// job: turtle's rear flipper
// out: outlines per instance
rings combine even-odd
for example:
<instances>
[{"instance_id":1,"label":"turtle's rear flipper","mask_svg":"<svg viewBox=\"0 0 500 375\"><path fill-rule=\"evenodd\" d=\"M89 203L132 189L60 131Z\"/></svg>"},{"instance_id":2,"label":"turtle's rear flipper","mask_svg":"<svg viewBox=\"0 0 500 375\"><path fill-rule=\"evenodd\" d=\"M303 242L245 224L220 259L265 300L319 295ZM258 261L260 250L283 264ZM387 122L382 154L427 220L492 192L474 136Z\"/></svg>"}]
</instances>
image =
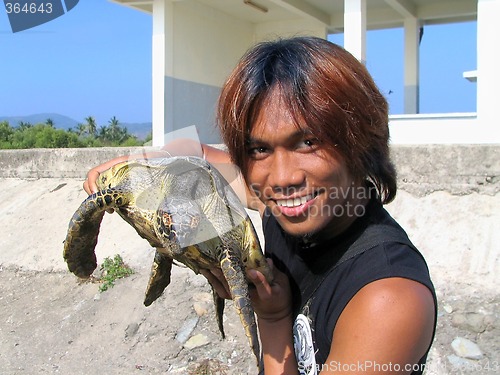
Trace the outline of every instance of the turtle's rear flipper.
<instances>
[{"instance_id":1,"label":"turtle's rear flipper","mask_svg":"<svg viewBox=\"0 0 500 375\"><path fill-rule=\"evenodd\" d=\"M155 256L151 270L150 278L146 292L144 303L145 306L149 306L153 302L162 294L164 290L169 284L171 280L170 276L172 267L173 259L163 254L156 250Z\"/></svg>"},{"instance_id":2,"label":"turtle's rear flipper","mask_svg":"<svg viewBox=\"0 0 500 375\"><path fill-rule=\"evenodd\" d=\"M239 316L249 342L260 369L260 347L255 318L249 294L248 286L244 271L239 262L238 257L234 255L230 249L226 248L222 251L226 252L221 262L221 268L230 288L234 306Z\"/></svg>"},{"instance_id":3,"label":"turtle's rear flipper","mask_svg":"<svg viewBox=\"0 0 500 375\"><path fill-rule=\"evenodd\" d=\"M217 322L219 330L223 339L225 339L225 334L223 324L223 314L225 306L225 300L218 295L216 291L212 287L213 298L215 307L216 315Z\"/></svg>"},{"instance_id":4,"label":"turtle's rear flipper","mask_svg":"<svg viewBox=\"0 0 500 375\"><path fill-rule=\"evenodd\" d=\"M77 276L81 278L88 278L97 266L97 262L95 252L100 225L105 211L105 207L100 207L97 201L97 192L86 199L74 214L70 221L66 238L64 242L64 251L63 256L68 265L68 269Z\"/></svg>"}]
</instances>

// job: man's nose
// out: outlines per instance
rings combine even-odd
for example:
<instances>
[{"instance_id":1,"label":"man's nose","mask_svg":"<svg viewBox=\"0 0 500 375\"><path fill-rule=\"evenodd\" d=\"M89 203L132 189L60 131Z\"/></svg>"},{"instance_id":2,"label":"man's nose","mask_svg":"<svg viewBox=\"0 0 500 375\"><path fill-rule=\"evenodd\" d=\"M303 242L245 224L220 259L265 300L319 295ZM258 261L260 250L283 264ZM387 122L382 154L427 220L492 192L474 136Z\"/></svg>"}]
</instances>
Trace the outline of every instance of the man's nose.
<instances>
[{"instance_id":1,"label":"man's nose","mask_svg":"<svg viewBox=\"0 0 500 375\"><path fill-rule=\"evenodd\" d=\"M274 190L284 190L301 186L304 182L305 178L305 174L301 166L300 160L292 152L283 150L285 151L275 151L273 157L271 168L269 172L270 180L270 184ZM288 191L284 194L291 194L292 192Z\"/></svg>"}]
</instances>

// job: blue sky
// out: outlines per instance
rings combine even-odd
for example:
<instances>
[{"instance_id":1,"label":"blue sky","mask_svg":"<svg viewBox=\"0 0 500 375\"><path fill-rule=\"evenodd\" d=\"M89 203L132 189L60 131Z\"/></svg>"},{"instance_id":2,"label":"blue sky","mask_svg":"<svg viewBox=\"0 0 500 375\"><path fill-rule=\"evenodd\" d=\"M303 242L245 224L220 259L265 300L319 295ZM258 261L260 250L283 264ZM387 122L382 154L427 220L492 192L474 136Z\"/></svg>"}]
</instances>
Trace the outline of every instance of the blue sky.
<instances>
[{"instance_id":1,"label":"blue sky","mask_svg":"<svg viewBox=\"0 0 500 375\"><path fill-rule=\"evenodd\" d=\"M113 115L123 122L151 122L151 33L152 21L150 15L103 0L86 0L79 2L75 8L59 18L34 28L16 33L12 33L4 6L0 3L0 116L16 116L40 113L58 113L80 121L89 115L94 116L99 124L106 124ZM472 112L476 110L476 85L462 78L462 72L476 69L476 23L469 22L442 26L426 26L421 44L421 66L420 107L422 113L457 112ZM367 66L381 90L387 94L392 114L403 113L403 29L398 29L369 31L367 38ZM342 36L331 36L332 41L342 44Z\"/></svg>"}]
</instances>

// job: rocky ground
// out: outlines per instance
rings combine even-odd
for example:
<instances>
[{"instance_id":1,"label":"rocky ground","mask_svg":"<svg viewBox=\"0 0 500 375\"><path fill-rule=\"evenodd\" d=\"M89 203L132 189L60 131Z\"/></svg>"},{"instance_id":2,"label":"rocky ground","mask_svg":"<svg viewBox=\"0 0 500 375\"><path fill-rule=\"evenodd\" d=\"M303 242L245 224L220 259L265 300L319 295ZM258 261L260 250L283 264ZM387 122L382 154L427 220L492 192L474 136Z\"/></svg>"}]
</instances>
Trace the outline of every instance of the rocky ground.
<instances>
[{"instance_id":1,"label":"rocky ground","mask_svg":"<svg viewBox=\"0 0 500 375\"><path fill-rule=\"evenodd\" d=\"M13 269L2 269L0 273L0 337L0 374L30 374L49 373L72 374L177 374L246 374L256 373L255 360L250 354L249 347L237 316L230 303L226 306L225 323L226 339L222 341L217 327L210 289L203 278L185 269L177 268L167 292L149 307L142 305L148 272L140 272L116 282L114 287L105 292L99 292L98 284L90 283L79 284L75 277L67 273L25 272ZM206 372L206 367L210 367L215 372Z\"/></svg>"},{"instance_id":2,"label":"rocky ground","mask_svg":"<svg viewBox=\"0 0 500 375\"><path fill-rule=\"evenodd\" d=\"M172 283L163 296L148 308L141 304L148 276L146 269L120 281L112 288L102 294L95 283L78 284L76 277L64 272L50 272L22 271L4 267L0 272L0 374L6 374L142 374L257 374L256 366L237 316L229 301L225 315L226 340L222 340L217 328L210 290L203 277L194 275L190 270L175 268ZM500 370L500 325L499 314L500 296L496 294L485 294L468 284L438 286L439 312L437 335L429 357L427 374L497 374Z\"/></svg>"},{"instance_id":3,"label":"rocky ground","mask_svg":"<svg viewBox=\"0 0 500 375\"><path fill-rule=\"evenodd\" d=\"M120 253L135 271L133 275L118 281L114 287L101 294L97 283L79 284L77 279L66 270L62 257L62 243L71 214L85 196L81 189L81 181L51 179L32 181L13 179L0 179L0 188L4 198L0 203L0 374L189 374L257 374L256 366L238 317L228 301L225 314L226 339L222 340L217 328L210 289L204 278L184 268L174 267L172 282L164 294L148 308L142 304L153 253L117 215L108 215L104 223L97 251L100 264L103 257ZM440 191L418 199L403 192L391 211L405 227L429 261L439 300L439 314L436 338L429 356L427 374L495 374L500 372L500 296L497 290L498 278L498 231L493 228L498 222L499 196L453 196Z\"/></svg>"}]
</instances>

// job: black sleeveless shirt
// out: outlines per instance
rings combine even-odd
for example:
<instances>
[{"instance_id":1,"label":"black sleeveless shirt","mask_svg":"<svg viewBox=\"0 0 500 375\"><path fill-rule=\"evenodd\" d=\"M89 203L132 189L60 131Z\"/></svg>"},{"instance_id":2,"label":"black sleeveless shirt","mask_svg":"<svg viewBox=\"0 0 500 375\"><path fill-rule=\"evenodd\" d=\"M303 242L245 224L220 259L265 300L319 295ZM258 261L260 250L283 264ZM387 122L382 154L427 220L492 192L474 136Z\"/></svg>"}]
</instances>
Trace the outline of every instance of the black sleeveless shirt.
<instances>
[{"instance_id":1,"label":"black sleeveless shirt","mask_svg":"<svg viewBox=\"0 0 500 375\"><path fill-rule=\"evenodd\" d=\"M307 246L301 241L286 234L269 211L264 212L263 225L265 241L265 255L273 259L275 265L289 277L293 297L294 329L294 343L300 374L317 375L323 366L332 366L325 363L331 347L333 332L339 317L346 305L359 290L369 283L383 278L400 277L416 281L428 287L433 295L437 313L437 303L434 289L425 260L408 238L405 232L387 212L378 201L373 200L367 205L364 216L358 218L345 232L325 242L312 246ZM427 352L414 369L413 374L421 374L424 369L427 356Z\"/></svg>"}]
</instances>

